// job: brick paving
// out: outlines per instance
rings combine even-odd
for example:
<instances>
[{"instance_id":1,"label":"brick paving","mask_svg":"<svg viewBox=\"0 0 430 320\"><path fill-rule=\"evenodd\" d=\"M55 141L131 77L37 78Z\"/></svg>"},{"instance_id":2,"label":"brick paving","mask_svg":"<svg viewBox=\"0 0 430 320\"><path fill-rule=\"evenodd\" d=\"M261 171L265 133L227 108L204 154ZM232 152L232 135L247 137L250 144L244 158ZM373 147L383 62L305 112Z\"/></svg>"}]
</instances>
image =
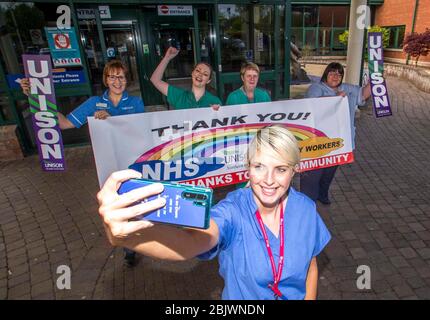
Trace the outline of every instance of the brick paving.
<instances>
[{"instance_id":1,"label":"brick paving","mask_svg":"<svg viewBox=\"0 0 430 320\"><path fill-rule=\"evenodd\" d=\"M331 190L332 206L319 206L319 211L333 235L333 240L319 258L319 299L430 299L430 173L428 169L430 146L430 95L419 91L407 82L392 78L387 78L394 116L381 119L374 119L370 106L363 109L357 122L357 138L356 163L340 167ZM158 261L142 256L134 268L123 267L122 250L110 246L105 239L101 222L97 213L96 195L98 187L92 150L89 146L66 149L68 169L66 173L44 173L40 170L37 157L33 156L17 161L0 163L0 299L220 299L223 283L218 274L218 261L204 262L194 260L177 263ZM72 290L58 290L56 284L59 275L56 268L61 265L68 265L72 271ZM358 289L356 283L358 276L357 269L362 264L371 269L371 289Z\"/></svg>"}]
</instances>

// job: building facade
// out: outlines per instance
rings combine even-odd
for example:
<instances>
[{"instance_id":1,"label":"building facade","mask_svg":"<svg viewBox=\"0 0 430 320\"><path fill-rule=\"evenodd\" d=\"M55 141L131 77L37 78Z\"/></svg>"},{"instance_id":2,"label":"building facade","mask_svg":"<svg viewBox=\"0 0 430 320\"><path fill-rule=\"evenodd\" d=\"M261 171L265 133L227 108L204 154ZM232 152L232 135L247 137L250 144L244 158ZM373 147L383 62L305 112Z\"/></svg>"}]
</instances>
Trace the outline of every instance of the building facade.
<instances>
[{"instance_id":1,"label":"building facade","mask_svg":"<svg viewBox=\"0 0 430 320\"><path fill-rule=\"evenodd\" d=\"M243 61L253 61L261 67L260 84L269 92L273 100L288 98L290 89L290 41L298 46L302 53L308 55L346 55L346 48L338 41L338 35L348 29L349 9L350 0L317 1L213 0L159 2L143 0L130 0L125 3L119 0L72 0L60 2L52 0L0 2L0 126L17 125L21 145L25 151L35 150L34 140L32 136L31 116L26 98L21 92L17 79L23 78L22 53L38 54L49 53L57 63L54 76L57 80L55 87L59 110L65 115L92 95L99 95L103 92L102 71L106 62L112 59L121 59L129 68L128 90L131 94L141 96L146 106L167 104L164 98L148 80L169 45L180 48L180 53L169 65L165 73L168 83L188 86L192 67L197 61L206 61L213 66L215 73L210 89L224 101L228 93L241 85L239 70ZM70 10L71 36L77 39L73 57L54 57L54 50L63 44L55 38L58 22L64 23L64 11L58 8L66 5ZM63 131L63 142L67 145L89 142L88 127ZM374 13L384 0L370 0L369 4ZM66 41L65 46L71 45Z\"/></svg>"},{"instance_id":2,"label":"building facade","mask_svg":"<svg viewBox=\"0 0 430 320\"><path fill-rule=\"evenodd\" d=\"M390 29L390 42L388 47L384 51L384 56L387 61L399 63L411 63L411 57L404 53L402 49L402 44L405 36L413 32L422 33L428 28L430 28L430 1L426 0L385 0L383 5L379 6L376 10L375 15L375 23ZM419 65L426 66L430 66L430 56L429 56L419 58Z\"/></svg>"}]
</instances>

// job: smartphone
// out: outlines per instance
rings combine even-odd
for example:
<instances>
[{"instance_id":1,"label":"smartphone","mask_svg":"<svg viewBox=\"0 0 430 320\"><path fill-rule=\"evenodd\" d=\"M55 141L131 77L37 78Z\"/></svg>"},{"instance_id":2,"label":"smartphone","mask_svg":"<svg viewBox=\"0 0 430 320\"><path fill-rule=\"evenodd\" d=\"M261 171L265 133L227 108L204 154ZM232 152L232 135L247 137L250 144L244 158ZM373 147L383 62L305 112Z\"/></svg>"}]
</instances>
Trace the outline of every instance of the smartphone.
<instances>
[{"instance_id":1,"label":"smartphone","mask_svg":"<svg viewBox=\"0 0 430 320\"><path fill-rule=\"evenodd\" d=\"M146 199L153 200L159 197L164 197L166 200L166 205L162 208L149 214L146 214L140 218L154 222L170 224L180 226L206 229L209 227L210 215L210 209L212 202L213 190L208 188L182 184L155 181L143 179L131 179L122 183L117 194L122 194L137 188L160 182L164 185L164 192Z\"/></svg>"}]
</instances>

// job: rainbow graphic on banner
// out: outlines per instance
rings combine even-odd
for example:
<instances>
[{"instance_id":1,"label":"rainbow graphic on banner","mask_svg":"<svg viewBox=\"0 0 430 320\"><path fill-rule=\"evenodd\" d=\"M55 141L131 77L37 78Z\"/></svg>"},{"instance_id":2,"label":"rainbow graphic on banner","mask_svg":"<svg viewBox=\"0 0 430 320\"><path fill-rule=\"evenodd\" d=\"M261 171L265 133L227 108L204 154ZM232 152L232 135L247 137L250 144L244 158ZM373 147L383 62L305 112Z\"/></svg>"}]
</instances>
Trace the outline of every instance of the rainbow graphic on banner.
<instances>
[{"instance_id":1,"label":"rainbow graphic on banner","mask_svg":"<svg viewBox=\"0 0 430 320\"><path fill-rule=\"evenodd\" d=\"M197 157L200 158L206 158L211 156L222 149L233 146L244 145L248 145L258 130L269 125L268 123L260 123L256 124L251 124L206 130L184 136L162 144L146 152L137 159L135 163L154 160L173 161L185 158ZM327 137L324 133L316 129L304 126L289 124L284 125L291 131L298 141L302 141L316 137Z\"/></svg>"},{"instance_id":2,"label":"rainbow graphic on banner","mask_svg":"<svg viewBox=\"0 0 430 320\"><path fill-rule=\"evenodd\" d=\"M145 178L163 181L189 181L201 177L206 176L212 172L222 169L227 165L226 159L219 154L228 153L233 154L234 171L241 170L245 170L243 155L248 145L258 130L269 125L268 123L259 123L257 124L243 124L236 126L209 129L184 135L161 144L147 151L138 158L129 168L136 170L143 173ZM319 138L328 138L324 133L316 129L305 126L292 124L284 124L293 134L299 142L308 140L309 141ZM236 183L237 181L226 183L217 183L216 186Z\"/></svg>"}]
</instances>

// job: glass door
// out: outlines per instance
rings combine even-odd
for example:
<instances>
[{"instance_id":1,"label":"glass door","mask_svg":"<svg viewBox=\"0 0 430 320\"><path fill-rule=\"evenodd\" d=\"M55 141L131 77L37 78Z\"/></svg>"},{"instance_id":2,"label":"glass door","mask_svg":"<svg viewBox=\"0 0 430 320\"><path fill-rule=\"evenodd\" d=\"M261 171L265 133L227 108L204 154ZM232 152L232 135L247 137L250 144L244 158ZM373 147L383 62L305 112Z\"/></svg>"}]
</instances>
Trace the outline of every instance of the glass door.
<instances>
[{"instance_id":1,"label":"glass door","mask_svg":"<svg viewBox=\"0 0 430 320\"><path fill-rule=\"evenodd\" d=\"M132 95L141 97L141 93L139 75L137 64L136 39L136 31L135 24L131 21L103 21L102 24L103 28L103 32L106 48L106 55L108 61L115 59L120 60L124 63L128 70L128 74L127 91Z\"/></svg>"},{"instance_id":2,"label":"glass door","mask_svg":"<svg viewBox=\"0 0 430 320\"><path fill-rule=\"evenodd\" d=\"M180 50L178 55L169 63L164 74L166 81L170 84L188 89L191 87L191 73L196 62L195 58L194 29L192 26L183 23L179 24L163 23L165 24L153 24L152 27L155 37L156 43L155 42L156 52L160 59L163 57L166 51L170 46L175 47Z\"/></svg>"},{"instance_id":3,"label":"glass door","mask_svg":"<svg viewBox=\"0 0 430 320\"><path fill-rule=\"evenodd\" d=\"M275 61L276 44L279 52L279 40L275 45L275 5L252 5L218 4L218 20L220 33L221 61L220 87L219 90L221 99L225 101L229 93L240 87L242 83L239 73L241 66L244 62L249 61L256 63L259 67L261 72L260 75L259 86L267 90L273 100L275 97L276 68ZM279 30L276 31L279 35Z\"/></svg>"}]
</instances>

